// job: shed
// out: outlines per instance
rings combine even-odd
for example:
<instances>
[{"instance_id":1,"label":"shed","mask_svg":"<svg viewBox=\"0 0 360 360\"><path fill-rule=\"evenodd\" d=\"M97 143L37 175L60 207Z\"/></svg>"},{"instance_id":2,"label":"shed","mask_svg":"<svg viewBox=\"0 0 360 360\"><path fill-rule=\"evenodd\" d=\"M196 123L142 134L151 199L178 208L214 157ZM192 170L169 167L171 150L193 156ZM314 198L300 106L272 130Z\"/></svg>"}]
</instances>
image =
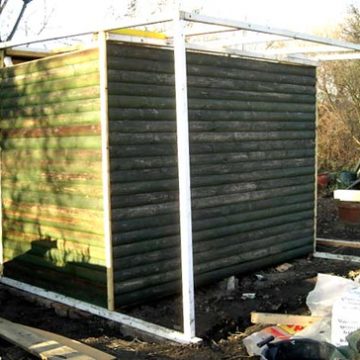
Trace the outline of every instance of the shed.
<instances>
[{"instance_id":1,"label":"shed","mask_svg":"<svg viewBox=\"0 0 360 360\"><path fill-rule=\"evenodd\" d=\"M175 50L167 39L143 39L133 42L110 32L99 32L96 46L88 49L50 56L0 69L2 239L4 275L2 282L34 291L45 290L42 294L64 302L73 297L75 306L86 309L86 303L93 312L109 317L121 307L183 291L185 323L183 340L194 339L193 284L200 285L311 253L314 245L316 109L315 104L316 68L313 63L294 59L279 61L262 56L217 52L185 44L181 22L195 17L182 13L174 38Z\"/></svg>"}]
</instances>

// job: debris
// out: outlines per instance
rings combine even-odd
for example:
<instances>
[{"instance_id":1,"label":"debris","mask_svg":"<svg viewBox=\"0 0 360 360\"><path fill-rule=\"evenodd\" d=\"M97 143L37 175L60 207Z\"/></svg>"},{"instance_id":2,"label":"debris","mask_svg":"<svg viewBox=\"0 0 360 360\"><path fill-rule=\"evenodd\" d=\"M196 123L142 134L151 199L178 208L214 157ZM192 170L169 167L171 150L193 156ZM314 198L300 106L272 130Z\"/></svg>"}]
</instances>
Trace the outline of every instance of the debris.
<instances>
[{"instance_id":1,"label":"debris","mask_svg":"<svg viewBox=\"0 0 360 360\"><path fill-rule=\"evenodd\" d=\"M262 281L266 280L265 276L261 274L255 274L255 275L257 279L257 280Z\"/></svg>"},{"instance_id":2,"label":"debris","mask_svg":"<svg viewBox=\"0 0 360 360\"><path fill-rule=\"evenodd\" d=\"M256 293L243 293L241 297L242 300L255 299L256 295Z\"/></svg>"},{"instance_id":3,"label":"debris","mask_svg":"<svg viewBox=\"0 0 360 360\"><path fill-rule=\"evenodd\" d=\"M321 321L322 317L309 316L297 315L281 314L271 313L251 312L251 322L254 324L281 324L294 325L307 326L316 322Z\"/></svg>"},{"instance_id":4,"label":"debris","mask_svg":"<svg viewBox=\"0 0 360 360\"><path fill-rule=\"evenodd\" d=\"M226 288L226 289L228 292L232 292L236 290L238 286L238 279L234 276L232 276L227 279Z\"/></svg>"},{"instance_id":5,"label":"debris","mask_svg":"<svg viewBox=\"0 0 360 360\"><path fill-rule=\"evenodd\" d=\"M261 355L265 346L271 341L275 339L280 340L290 339L296 332L302 330L303 327L296 328L292 326L280 325L282 326L273 326L267 327L246 337L243 341L244 346L245 346L247 351L250 356L257 355Z\"/></svg>"},{"instance_id":6,"label":"debris","mask_svg":"<svg viewBox=\"0 0 360 360\"><path fill-rule=\"evenodd\" d=\"M276 267L275 266L275 270L279 272L285 272L289 270L293 265L289 263L284 263L280 265Z\"/></svg>"},{"instance_id":7,"label":"debris","mask_svg":"<svg viewBox=\"0 0 360 360\"><path fill-rule=\"evenodd\" d=\"M251 321L255 324L278 324L266 328L247 337L243 341L249 355L259 355L264 360L307 359L311 360L315 359L320 360L334 359L343 360L360 360L360 284L351 280L340 277L324 274L318 274L317 282L314 290L309 293L306 302L311 312L312 316L251 312Z\"/></svg>"}]
</instances>

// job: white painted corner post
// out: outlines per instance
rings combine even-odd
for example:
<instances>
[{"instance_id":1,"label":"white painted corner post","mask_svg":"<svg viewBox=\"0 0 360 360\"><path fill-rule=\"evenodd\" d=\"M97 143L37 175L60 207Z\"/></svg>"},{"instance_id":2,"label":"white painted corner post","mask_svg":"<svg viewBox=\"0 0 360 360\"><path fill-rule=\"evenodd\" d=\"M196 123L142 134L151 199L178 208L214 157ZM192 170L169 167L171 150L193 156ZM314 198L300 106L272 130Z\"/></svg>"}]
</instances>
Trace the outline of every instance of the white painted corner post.
<instances>
[{"instance_id":1,"label":"white painted corner post","mask_svg":"<svg viewBox=\"0 0 360 360\"><path fill-rule=\"evenodd\" d=\"M110 170L109 147L109 135L108 112L108 87L107 64L107 37L105 32L101 30L98 34L99 62L100 90L100 108L101 130L102 173L103 195L103 209L105 252L106 271L107 283L107 309L113 311L115 307L114 300L114 287L113 264L112 238L111 219L111 204L110 181Z\"/></svg>"},{"instance_id":2,"label":"white painted corner post","mask_svg":"<svg viewBox=\"0 0 360 360\"><path fill-rule=\"evenodd\" d=\"M174 33L173 41L174 45L174 63L175 75L176 107L177 145L179 192L180 227L181 249L182 296L183 306L183 329L185 337L190 340L195 337L195 315L194 292L193 250L192 231L191 196L190 167L189 134L188 111L187 78L186 55L186 50L184 26L184 20L182 20L180 11L178 11L174 19L173 29Z\"/></svg>"}]
</instances>

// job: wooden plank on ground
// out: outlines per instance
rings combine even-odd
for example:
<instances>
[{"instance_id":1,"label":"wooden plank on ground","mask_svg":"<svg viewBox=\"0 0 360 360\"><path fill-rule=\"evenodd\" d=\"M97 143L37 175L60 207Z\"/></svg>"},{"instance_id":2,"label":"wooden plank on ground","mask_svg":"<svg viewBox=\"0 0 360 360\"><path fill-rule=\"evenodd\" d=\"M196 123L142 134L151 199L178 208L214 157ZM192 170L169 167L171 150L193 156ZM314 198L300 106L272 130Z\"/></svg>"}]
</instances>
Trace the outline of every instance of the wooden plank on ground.
<instances>
[{"instance_id":1,"label":"wooden plank on ground","mask_svg":"<svg viewBox=\"0 0 360 360\"><path fill-rule=\"evenodd\" d=\"M319 245L334 247L355 248L360 248L360 242L358 241L349 241L345 240L331 239L317 238L316 240L316 244Z\"/></svg>"},{"instance_id":2,"label":"wooden plank on ground","mask_svg":"<svg viewBox=\"0 0 360 360\"><path fill-rule=\"evenodd\" d=\"M42 337L45 337L49 339L72 348L77 351L81 353L85 354L98 360L112 360L117 359L111 355L94 348L75 340L65 337L61 335L40 329L27 326L23 325L19 325L24 328L37 334Z\"/></svg>"},{"instance_id":3,"label":"wooden plank on ground","mask_svg":"<svg viewBox=\"0 0 360 360\"><path fill-rule=\"evenodd\" d=\"M34 329L0 318L0 336L12 343L20 347L26 351L44 360L58 360L62 359L83 360L90 360L103 359L100 357L94 357L82 351L84 347L79 351L80 348L75 349L70 339L64 343L61 341L64 337L48 336L50 333L39 331L37 328L34 332ZM108 358L104 357L104 360L113 359L113 357Z\"/></svg>"},{"instance_id":4,"label":"wooden plank on ground","mask_svg":"<svg viewBox=\"0 0 360 360\"><path fill-rule=\"evenodd\" d=\"M267 313L255 312L251 312L251 322L254 324L274 324L293 325L297 325L306 326L314 323L322 319L321 317L309 316L295 315L283 314Z\"/></svg>"}]
</instances>

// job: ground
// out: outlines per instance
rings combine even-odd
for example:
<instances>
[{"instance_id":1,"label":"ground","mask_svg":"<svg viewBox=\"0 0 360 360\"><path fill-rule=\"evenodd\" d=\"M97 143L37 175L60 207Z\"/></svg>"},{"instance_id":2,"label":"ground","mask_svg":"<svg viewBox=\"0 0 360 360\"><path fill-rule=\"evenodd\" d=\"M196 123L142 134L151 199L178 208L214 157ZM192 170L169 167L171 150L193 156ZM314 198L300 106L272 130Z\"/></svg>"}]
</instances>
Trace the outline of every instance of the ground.
<instances>
[{"instance_id":1,"label":"ground","mask_svg":"<svg viewBox=\"0 0 360 360\"><path fill-rule=\"evenodd\" d=\"M284 272L278 272L274 266L254 273L238 276L238 288L234 291L226 291L226 281L198 290L196 296L197 332L205 341L199 346L180 346L164 342L156 343L147 342L124 336L113 326L105 321L93 316L78 319L61 317L51 308L46 308L11 293L5 288L0 288L0 316L13 321L55 332L80 341L114 355L119 359L125 360L140 359L189 359L205 360L220 359L227 360L250 359L241 343L244 337L259 327L250 325L250 312L254 310L258 311L299 314L309 314L305 302L308 293L314 286L318 272L327 273L348 277L359 272L360 264L319 259L309 257L291 261L291 267ZM331 198L322 198L319 202L318 233L320 237L359 240L359 230L355 227L347 228L338 222L335 207ZM180 318L180 298L173 297L128 311L132 314L151 320L156 313L156 320L166 325L176 328ZM1 340L0 345L0 355L3 360L27 360L34 359L21 350ZM255 293L255 299L242 299L243 293Z\"/></svg>"}]
</instances>

